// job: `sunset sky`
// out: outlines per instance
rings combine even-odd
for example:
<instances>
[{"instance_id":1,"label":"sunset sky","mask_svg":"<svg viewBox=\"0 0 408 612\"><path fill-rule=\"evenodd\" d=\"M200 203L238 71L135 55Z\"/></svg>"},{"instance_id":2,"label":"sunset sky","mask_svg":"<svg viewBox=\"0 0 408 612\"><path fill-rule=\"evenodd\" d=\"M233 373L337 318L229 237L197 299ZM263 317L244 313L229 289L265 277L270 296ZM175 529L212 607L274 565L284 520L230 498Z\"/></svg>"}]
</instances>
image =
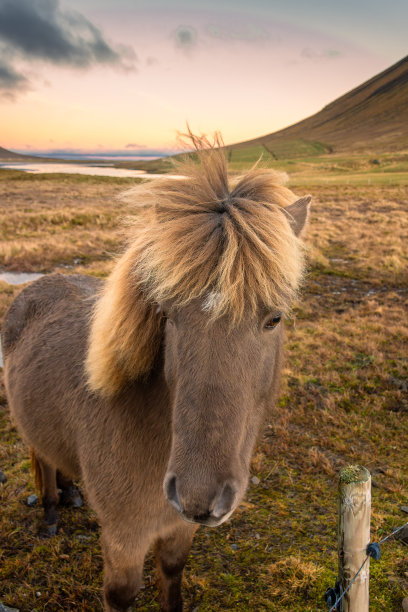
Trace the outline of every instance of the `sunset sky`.
<instances>
[{"instance_id":1,"label":"sunset sky","mask_svg":"<svg viewBox=\"0 0 408 612\"><path fill-rule=\"evenodd\" d=\"M324 105L407 55L408 3L404 0L341 0L228 0L0 0L0 146L19 151L124 151L131 152L175 149L177 131L184 130L187 120L194 132L221 130L226 144L248 139L280 129L320 110Z\"/></svg>"}]
</instances>

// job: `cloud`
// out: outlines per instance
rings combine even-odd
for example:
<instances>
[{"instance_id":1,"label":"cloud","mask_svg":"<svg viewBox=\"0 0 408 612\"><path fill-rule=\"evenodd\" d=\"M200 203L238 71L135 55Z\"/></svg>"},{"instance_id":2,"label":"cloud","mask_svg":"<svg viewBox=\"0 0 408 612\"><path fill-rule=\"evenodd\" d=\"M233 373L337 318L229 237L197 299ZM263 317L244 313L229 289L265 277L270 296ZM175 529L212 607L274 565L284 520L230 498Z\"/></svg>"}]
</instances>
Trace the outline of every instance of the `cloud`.
<instances>
[{"instance_id":1,"label":"cloud","mask_svg":"<svg viewBox=\"0 0 408 612\"><path fill-rule=\"evenodd\" d=\"M213 22L205 24L200 28L200 35L196 28L191 25L182 24L177 27L171 34L176 46L176 48L186 53L193 51L198 45L212 39L228 44L232 44L236 42L241 42L250 44L261 43L273 39L273 42L280 42L280 35L276 34L272 35L264 26L251 22L245 22L236 19L234 23L229 20L226 22Z\"/></svg>"},{"instance_id":2,"label":"cloud","mask_svg":"<svg viewBox=\"0 0 408 612\"><path fill-rule=\"evenodd\" d=\"M28 62L41 61L56 65L84 69L99 65L111 66L116 69L131 70L135 68L136 56L132 48L123 46L113 46L105 38L100 30L83 15L76 11L63 9L57 0L0 0L0 33L1 55ZM13 66L8 66L10 72L14 74L15 78L9 77L9 91L20 90L23 80L28 81L24 74L18 74ZM3 86L6 82L5 76Z\"/></svg>"},{"instance_id":3,"label":"cloud","mask_svg":"<svg viewBox=\"0 0 408 612\"><path fill-rule=\"evenodd\" d=\"M198 39L197 31L194 27L186 25L181 25L176 28L173 34L174 39L177 47L182 50L187 52L193 49L197 45Z\"/></svg>"},{"instance_id":4,"label":"cloud","mask_svg":"<svg viewBox=\"0 0 408 612\"><path fill-rule=\"evenodd\" d=\"M17 72L11 65L7 64L4 60L0 60L0 95L9 99L14 99L15 93L24 91L29 88L29 84L28 80L24 75Z\"/></svg>"},{"instance_id":5,"label":"cloud","mask_svg":"<svg viewBox=\"0 0 408 612\"><path fill-rule=\"evenodd\" d=\"M153 56L148 56L146 59L146 65L149 66L153 66L159 63L159 61L157 57Z\"/></svg>"},{"instance_id":6,"label":"cloud","mask_svg":"<svg viewBox=\"0 0 408 612\"><path fill-rule=\"evenodd\" d=\"M125 147L127 149L139 149L146 148L146 145L134 143L128 143L130 144L126 144Z\"/></svg>"},{"instance_id":7,"label":"cloud","mask_svg":"<svg viewBox=\"0 0 408 612\"><path fill-rule=\"evenodd\" d=\"M206 26L206 33L212 38L227 41L233 41L237 40L251 43L254 42L264 41L269 39L270 35L265 28L254 23L249 22L247 23L242 23L234 25L230 24L219 24L211 23Z\"/></svg>"},{"instance_id":8,"label":"cloud","mask_svg":"<svg viewBox=\"0 0 408 612\"><path fill-rule=\"evenodd\" d=\"M304 58L316 61L316 60L333 59L341 56L343 54L339 50L333 49L325 49L321 51L317 51L313 49L309 48L303 48L300 55Z\"/></svg>"}]
</instances>

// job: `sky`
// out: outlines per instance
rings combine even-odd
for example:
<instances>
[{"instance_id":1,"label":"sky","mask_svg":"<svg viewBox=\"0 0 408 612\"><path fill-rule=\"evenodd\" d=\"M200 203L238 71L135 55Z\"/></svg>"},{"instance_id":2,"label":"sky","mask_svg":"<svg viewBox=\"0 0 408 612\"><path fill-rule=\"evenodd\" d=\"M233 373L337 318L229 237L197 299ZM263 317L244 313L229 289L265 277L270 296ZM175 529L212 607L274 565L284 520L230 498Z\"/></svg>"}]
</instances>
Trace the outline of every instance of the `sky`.
<instances>
[{"instance_id":1,"label":"sky","mask_svg":"<svg viewBox=\"0 0 408 612\"><path fill-rule=\"evenodd\" d=\"M0 146L22 152L80 152L144 154L173 151L178 148L177 134L184 131L187 121L194 132L210 134L219 129L227 144L261 136L292 124L318 111L331 101L393 64L407 54L408 3L404 0L308 0L130 0L0 0Z\"/></svg>"}]
</instances>

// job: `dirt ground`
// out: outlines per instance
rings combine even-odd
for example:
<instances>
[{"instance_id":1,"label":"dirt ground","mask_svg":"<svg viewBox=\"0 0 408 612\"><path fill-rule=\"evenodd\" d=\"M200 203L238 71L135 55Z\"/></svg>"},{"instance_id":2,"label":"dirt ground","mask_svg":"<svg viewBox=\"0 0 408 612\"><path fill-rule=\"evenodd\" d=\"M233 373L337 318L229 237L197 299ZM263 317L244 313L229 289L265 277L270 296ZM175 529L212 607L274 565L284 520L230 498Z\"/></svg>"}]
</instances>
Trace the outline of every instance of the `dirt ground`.
<instances>
[{"instance_id":1,"label":"dirt ground","mask_svg":"<svg viewBox=\"0 0 408 612\"><path fill-rule=\"evenodd\" d=\"M199 530L185 572L184 589L186 610L199 612L238 611L314 612L328 610L323 599L325 590L334 584L336 575L337 473L347 463L360 463L370 469L373 479L372 538L377 541L408 519L400 505L408 506L408 314L408 188L403 185L354 185L344 182L309 186L306 180L295 188L298 194L312 193L315 202L308 236L309 270L301 298L287 324L287 356L281 395L274 415L253 457L251 482L246 499L229 522L219 528ZM97 522L89 507L62 511L58 536L47 540L38 535L42 509L25 505L27 496L35 491L26 448L9 419L3 386L0 391L0 466L8 480L1 488L0 534L0 602L23 611L93 611L101 609L102 562ZM48 272L54 270L106 275L123 242L120 217L128 211L115 198L130 181L77 177L37 177L0 171L0 268L4 270ZM382 546L382 560L371 563L371 612L400 612L402 598L408 595L408 550L404 541L392 539ZM138 611L158 611L158 595L151 557L147 558L144 589L138 599ZM0 281L0 317L20 289Z\"/></svg>"}]
</instances>

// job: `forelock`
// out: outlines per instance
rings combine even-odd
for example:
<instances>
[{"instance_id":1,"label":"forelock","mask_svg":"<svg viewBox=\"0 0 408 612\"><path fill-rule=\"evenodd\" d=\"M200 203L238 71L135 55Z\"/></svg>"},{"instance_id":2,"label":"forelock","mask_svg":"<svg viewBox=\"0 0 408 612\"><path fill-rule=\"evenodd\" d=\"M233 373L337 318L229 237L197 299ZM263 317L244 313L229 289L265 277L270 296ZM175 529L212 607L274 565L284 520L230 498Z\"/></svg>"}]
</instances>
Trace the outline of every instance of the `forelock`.
<instances>
[{"instance_id":1,"label":"forelock","mask_svg":"<svg viewBox=\"0 0 408 612\"><path fill-rule=\"evenodd\" d=\"M184 177L179 180L169 178L159 179L127 194L127 199L142 208L131 222L131 243L135 251L134 272L135 282L139 283L148 299L155 302L171 300L177 305L184 305L197 298L203 299L203 309L215 317L228 314L237 322L246 310L256 311L260 304L286 311L294 298L303 274L303 252L301 243L291 229L283 208L296 199L293 193L282 184L282 176L271 170L254 168L239 178L229 179L224 151L203 141L193 157L188 157L179 164L178 171Z\"/></svg>"}]
</instances>

